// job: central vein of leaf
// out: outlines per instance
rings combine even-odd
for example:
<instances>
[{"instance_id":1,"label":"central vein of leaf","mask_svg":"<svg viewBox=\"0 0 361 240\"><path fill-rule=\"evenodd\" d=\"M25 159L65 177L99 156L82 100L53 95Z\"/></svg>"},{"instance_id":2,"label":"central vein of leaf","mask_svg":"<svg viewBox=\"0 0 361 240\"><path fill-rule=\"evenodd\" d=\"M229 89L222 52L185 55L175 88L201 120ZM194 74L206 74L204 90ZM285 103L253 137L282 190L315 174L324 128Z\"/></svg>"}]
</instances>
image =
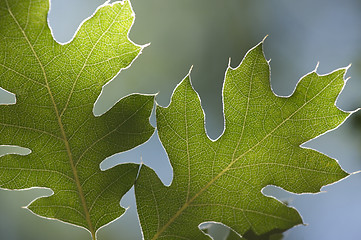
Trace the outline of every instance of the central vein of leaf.
<instances>
[{"instance_id":1,"label":"central vein of leaf","mask_svg":"<svg viewBox=\"0 0 361 240\"><path fill-rule=\"evenodd\" d=\"M185 130L186 138L186 148L187 154L188 172L188 186L187 190L186 203L189 199L190 188L191 182L191 175L190 166L191 168L190 160L191 160L190 158L188 138L188 129L187 112L187 104L184 104L185 108L184 110L185 112L185 124L186 132ZM187 89L185 89L184 94L185 95L184 97L186 100L187 96Z\"/></svg>"},{"instance_id":2,"label":"central vein of leaf","mask_svg":"<svg viewBox=\"0 0 361 240\"><path fill-rule=\"evenodd\" d=\"M78 175L77 170L74 164L71 151L62 122L60 116L59 112L52 93L48 83L46 72L42 63L28 37L9 7L8 1L6 0L8 11L11 16L23 35L39 65L41 68L45 82L45 86L51 99L58 123L61 133L65 146L67 152L74 177L75 182L77 187L79 196L81 200L83 207L87 223L88 223L89 230L91 233L94 240L95 238L95 233L92 224L87 206L82 188L79 179Z\"/></svg>"}]
</instances>

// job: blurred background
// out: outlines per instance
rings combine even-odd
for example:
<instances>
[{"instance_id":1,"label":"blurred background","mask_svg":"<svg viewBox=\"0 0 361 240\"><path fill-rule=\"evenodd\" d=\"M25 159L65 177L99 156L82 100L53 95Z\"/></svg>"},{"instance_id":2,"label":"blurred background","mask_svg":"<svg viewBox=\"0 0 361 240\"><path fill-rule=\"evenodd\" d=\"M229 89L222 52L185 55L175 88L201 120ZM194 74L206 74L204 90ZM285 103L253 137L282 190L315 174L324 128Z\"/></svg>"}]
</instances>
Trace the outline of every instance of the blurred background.
<instances>
[{"instance_id":1,"label":"blurred background","mask_svg":"<svg viewBox=\"0 0 361 240\"><path fill-rule=\"evenodd\" d=\"M181 1L159 0L131 0L137 18L129 35L131 40L138 44L151 43L129 69L123 71L111 82L105 86L95 108L95 113L103 113L122 97L132 92L147 93L158 93L157 102L164 106L168 105L172 91L194 65L191 76L194 87L201 97L206 116L206 129L211 138L216 139L223 130L221 92L224 75L230 57L233 68L238 65L246 52L268 35L264 48L267 59L271 59L272 87L275 93L283 96L290 95L300 77L314 70L318 62L320 62L317 72L321 75L353 63L347 74L350 79L337 101L337 106L344 110L351 111L361 106L361 11L361 1L357 0L306 0L300 1L278 0L227 0L221 1L213 0ZM264 194L274 196L299 210L307 226L297 226L284 233L284 239L290 240L349 239L361 239L361 174L353 174L345 180L323 188L320 194L295 195L274 187L265 187ZM50 194L51 190L41 189L33 189L19 192L0 190L0 240L91 239L85 230L56 221L42 219L20 207L28 205L34 198ZM361 115L353 115L339 128L305 144L338 160L343 169L350 173L361 170ZM62 43L70 41L83 20L90 16L105 1L97 0L51 0L51 9L49 13L49 22L56 40ZM100 168L105 169L123 162L142 162L155 169L165 184L170 184L172 177L172 169L156 134L148 142L131 151L113 156L102 163ZM99 231L97 236L101 240L123 239L128 240L141 240L141 233L136 213L134 193L133 189L121 200L121 205L129 208L122 217ZM228 230L221 226L216 226L212 231L216 239L225 239ZM0 103L12 102L15 97L4 91L0 91Z\"/></svg>"}]
</instances>

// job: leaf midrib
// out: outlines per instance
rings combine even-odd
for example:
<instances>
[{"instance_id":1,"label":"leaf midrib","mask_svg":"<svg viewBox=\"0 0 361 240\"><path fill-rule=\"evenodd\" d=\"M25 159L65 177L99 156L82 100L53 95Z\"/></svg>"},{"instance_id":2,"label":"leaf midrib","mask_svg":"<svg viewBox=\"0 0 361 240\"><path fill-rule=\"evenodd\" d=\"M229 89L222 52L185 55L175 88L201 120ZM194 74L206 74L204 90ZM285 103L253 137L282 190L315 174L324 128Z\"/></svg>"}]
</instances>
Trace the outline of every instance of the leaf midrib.
<instances>
[{"instance_id":1,"label":"leaf midrib","mask_svg":"<svg viewBox=\"0 0 361 240\"><path fill-rule=\"evenodd\" d=\"M73 172L74 180L78 189L78 193L81 200L89 230L91 233L93 239L95 239L95 233L92 224L87 206L82 188L78 176L77 169L75 168L70 148L61 119L59 112L52 93L48 83L46 72L43 65L34 48L22 27L20 25L16 18L12 12L8 3L8 0L5 0L7 7L9 13L18 27L24 37L30 48L40 67L45 81L45 86L51 99L61 133L69 159L70 164Z\"/></svg>"},{"instance_id":2,"label":"leaf midrib","mask_svg":"<svg viewBox=\"0 0 361 240\"><path fill-rule=\"evenodd\" d=\"M181 214L189 207L192 202L206 190L217 180L225 173L229 170L230 170L233 164L257 147L270 136L280 127L284 124L289 120L303 108L318 96L336 80L342 73L340 73L331 80L325 87L309 100L305 102L302 106L295 111L286 118L270 132L262 139L252 147L243 153L238 157L233 159L227 167L222 170L219 174L212 179L201 189L188 201L179 209L161 229L157 231L157 232L152 239L152 240L156 240Z\"/></svg>"}]
</instances>

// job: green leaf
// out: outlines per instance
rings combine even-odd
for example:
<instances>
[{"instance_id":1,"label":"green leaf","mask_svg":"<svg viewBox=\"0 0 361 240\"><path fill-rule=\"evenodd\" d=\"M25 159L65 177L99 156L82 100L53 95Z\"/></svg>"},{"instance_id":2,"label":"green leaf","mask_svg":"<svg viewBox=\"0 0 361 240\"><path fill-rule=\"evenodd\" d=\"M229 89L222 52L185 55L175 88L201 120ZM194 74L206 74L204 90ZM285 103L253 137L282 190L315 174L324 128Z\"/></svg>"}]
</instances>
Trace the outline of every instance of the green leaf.
<instances>
[{"instance_id":1,"label":"green leaf","mask_svg":"<svg viewBox=\"0 0 361 240\"><path fill-rule=\"evenodd\" d=\"M97 10L94 16L84 22L74 38L69 44L61 45L55 41L47 24L49 0L0 0L0 86L16 94L17 101L15 105L0 106L0 144L21 146L29 149L33 152L26 156L10 154L0 158L0 187L7 189L24 189L34 187L45 187L53 190L53 196L38 198L27 207L34 213L44 217L56 219L88 229L94 239L97 230L120 216L125 211L119 204L121 197L131 188L137 175L139 166L135 164L124 164L102 172L99 165L105 158L119 152L128 150L147 141L155 129L148 123L155 96L134 94L124 98L105 114L96 118L93 114L93 105L101 91L102 86L110 80L122 69L127 68L140 53L143 48L134 44L128 38L128 32L134 20L134 14L128 1L105 5Z\"/></svg>"},{"instance_id":2,"label":"green leaf","mask_svg":"<svg viewBox=\"0 0 361 240\"><path fill-rule=\"evenodd\" d=\"M258 236L276 229L283 231L303 222L296 210L271 197L267 197L260 192L266 185L275 185L293 193L318 193L322 186L335 182L347 176L336 161L314 150L300 147L302 143L314 138L341 124L349 114L338 109L335 105L336 99L344 85L343 77L347 69L340 69L322 77L314 71L302 78L291 97L278 97L271 91L269 78L270 72L268 63L263 54L263 42L248 52L240 65L234 69L229 67L226 74L223 91L225 126L224 133L214 142L207 136L204 126L204 114L202 110L199 97L192 87L188 75L175 89L169 106L165 108L158 106L156 112L159 136L173 167L173 181L169 187L164 186L152 169L142 165L135 187L138 212L145 239L210 239L198 227L200 223L212 221L223 223L242 235L251 230Z\"/></svg>"},{"instance_id":3,"label":"green leaf","mask_svg":"<svg viewBox=\"0 0 361 240\"><path fill-rule=\"evenodd\" d=\"M257 235L252 231L248 231L244 234L244 238L241 239L252 240L279 240L283 239L283 235L280 230L276 229L269 232L265 233L261 235ZM240 239L238 238L237 238L235 233L232 231L230 231L230 233L227 239L227 240Z\"/></svg>"}]
</instances>

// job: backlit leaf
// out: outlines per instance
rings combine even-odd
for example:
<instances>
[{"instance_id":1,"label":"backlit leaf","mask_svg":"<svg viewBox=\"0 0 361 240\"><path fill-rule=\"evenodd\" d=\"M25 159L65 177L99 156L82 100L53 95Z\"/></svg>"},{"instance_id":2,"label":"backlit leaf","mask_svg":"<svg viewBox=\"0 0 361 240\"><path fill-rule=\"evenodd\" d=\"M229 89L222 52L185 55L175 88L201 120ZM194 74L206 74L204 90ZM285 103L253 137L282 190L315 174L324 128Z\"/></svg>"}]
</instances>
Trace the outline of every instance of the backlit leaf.
<instances>
[{"instance_id":1,"label":"backlit leaf","mask_svg":"<svg viewBox=\"0 0 361 240\"><path fill-rule=\"evenodd\" d=\"M207 136L204 125L204 114L202 110L199 97L192 87L189 75L178 85L173 94L170 105L165 108L157 106L157 126L160 138L172 165L174 173L173 181L169 187L163 185L153 170L143 165L135 186L138 211L143 232L145 239L210 239L197 227L204 222L216 222L223 223L242 235L250 231L259 236L274 230L283 231L303 222L296 210L273 198L263 195L261 190L268 185L275 185L293 193L318 193L322 186L335 182L347 176L335 160L314 150L300 147L301 144L335 128L343 122L349 114L338 109L335 105L336 99L344 85L345 69L340 69L322 77L314 71L302 78L298 84L294 93L289 97L278 97L271 91L269 65L263 54L262 42L248 52L240 65L236 68L229 67L226 74L223 91L225 130L217 140L213 141Z\"/></svg>"},{"instance_id":2,"label":"backlit leaf","mask_svg":"<svg viewBox=\"0 0 361 240\"><path fill-rule=\"evenodd\" d=\"M117 218L124 212L119 203L120 199L132 186L138 172L138 164L124 164L105 171L100 170L99 165L104 159L118 152L125 151L145 142L152 134L154 130L149 123L149 118L153 105L154 96L134 94L123 98L109 111L102 116L94 117L93 106L104 84L110 80L122 69L128 67L141 51L142 47L134 44L128 38L128 33L134 19L134 14L128 1L104 5L89 19L83 23L73 40L63 46L54 40L47 22L49 0L0 0L0 86L16 95L17 104L0 106L0 145L16 145L30 149L31 153L26 156L8 154L0 158L0 187L7 189L24 189L34 187L45 187L53 190L53 196L39 198L27 206L31 211L41 216L56 219L89 229L94 239L96 231L101 227Z\"/></svg>"}]
</instances>

